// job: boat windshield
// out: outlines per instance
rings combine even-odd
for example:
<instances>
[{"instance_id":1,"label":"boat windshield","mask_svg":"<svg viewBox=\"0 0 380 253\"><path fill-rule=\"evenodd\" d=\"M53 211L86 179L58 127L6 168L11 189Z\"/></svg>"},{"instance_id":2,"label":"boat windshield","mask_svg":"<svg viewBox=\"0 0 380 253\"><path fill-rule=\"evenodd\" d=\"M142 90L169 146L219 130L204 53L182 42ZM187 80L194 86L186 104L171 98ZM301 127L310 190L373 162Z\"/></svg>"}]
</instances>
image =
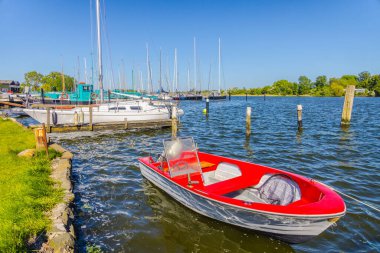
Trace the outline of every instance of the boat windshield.
<instances>
[{"instance_id":1,"label":"boat windshield","mask_svg":"<svg viewBox=\"0 0 380 253\"><path fill-rule=\"evenodd\" d=\"M184 139L177 138L176 140L172 140L164 141L164 145L165 153L168 164L169 170L171 177L199 172L201 172L201 167L199 161L196 147L193 138L182 138Z\"/></svg>"}]
</instances>

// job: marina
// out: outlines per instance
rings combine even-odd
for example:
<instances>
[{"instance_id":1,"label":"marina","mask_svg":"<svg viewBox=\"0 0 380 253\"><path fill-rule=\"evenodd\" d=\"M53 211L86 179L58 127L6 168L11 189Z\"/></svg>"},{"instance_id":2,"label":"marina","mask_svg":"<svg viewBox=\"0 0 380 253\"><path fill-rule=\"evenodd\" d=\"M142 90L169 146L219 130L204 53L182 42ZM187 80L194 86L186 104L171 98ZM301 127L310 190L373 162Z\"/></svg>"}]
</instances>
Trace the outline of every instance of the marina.
<instances>
[{"instance_id":1,"label":"marina","mask_svg":"<svg viewBox=\"0 0 380 253\"><path fill-rule=\"evenodd\" d=\"M282 2L262 3L255 1L203 1L157 2L149 0L134 2L97 0L55 3L0 1L1 23L0 27L2 56L0 72L0 192L0 252L90 252L237 252L380 252L380 173L380 76L378 72L380 35L373 32L379 20L380 3L359 2L341 3ZM333 19L345 22L328 22Z\"/></svg>"},{"instance_id":2,"label":"marina","mask_svg":"<svg viewBox=\"0 0 380 253\"><path fill-rule=\"evenodd\" d=\"M274 252L314 252L327 251L332 248L342 251L349 251L353 248L360 248L366 251L375 251L379 246L379 236L377 232L380 224L377 212L346 198L347 214L333 227L328 229L314 240L298 245L289 245L258 233L250 232L203 217L181 205L141 176L137 161L138 157L152 155L156 158L162 151L162 139L171 138L171 131L163 129L152 132L142 130L135 132L113 131L52 134L51 138L74 153L73 172L76 212L76 227L79 231L78 240L81 250L89 243L98 245L105 250L147 252L159 249L163 252L172 251L194 251L198 250L214 252L226 249L237 252L255 252L259 251ZM350 129L340 128L340 110L335 109L343 105L343 98L308 98L274 97L250 97L247 103L244 97L233 97L229 103L211 103L208 118L201 113L204 103L183 102L183 108L187 112L181 119L182 125L179 129L178 136L193 136L202 150L221 155L278 168L312 178L368 202L378 206L380 202L376 192L371 190L377 187L377 175L372 174L376 171L380 157L376 151L380 148L376 125L380 115L375 109L379 106L380 100L371 98L356 98ZM252 107L252 135L247 139L245 135L245 106ZM303 104L303 132L297 131L296 104ZM196 235L192 232L193 228L198 231Z\"/></svg>"}]
</instances>

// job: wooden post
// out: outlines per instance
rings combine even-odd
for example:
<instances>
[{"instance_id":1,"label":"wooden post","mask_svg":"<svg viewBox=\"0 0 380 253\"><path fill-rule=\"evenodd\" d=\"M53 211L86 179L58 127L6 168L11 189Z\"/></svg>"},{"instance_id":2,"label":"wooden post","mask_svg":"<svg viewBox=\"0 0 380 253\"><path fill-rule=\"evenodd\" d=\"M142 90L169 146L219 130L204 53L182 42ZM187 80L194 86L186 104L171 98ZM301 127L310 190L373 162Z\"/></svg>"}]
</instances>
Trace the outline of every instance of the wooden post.
<instances>
[{"instance_id":1,"label":"wooden post","mask_svg":"<svg viewBox=\"0 0 380 253\"><path fill-rule=\"evenodd\" d=\"M51 132L50 123L50 107L47 107L47 132L50 133Z\"/></svg>"},{"instance_id":2,"label":"wooden post","mask_svg":"<svg viewBox=\"0 0 380 253\"><path fill-rule=\"evenodd\" d=\"M124 118L125 125L125 129L128 129L128 119L126 118Z\"/></svg>"},{"instance_id":3,"label":"wooden post","mask_svg":"<svg viewBox=\"0 0 380 253\"><path fill-rule=\"evenodd\" d=\"M45 124L43 122L42 127L38 128L35 129L35 134L36 146L36 150L38 151L42 149L45 149L47 157L48 155L48 149L47 140Z\"/></svg>"},{"instance_id":4,"label":"wooden post","mask_svg":"<svg viewBox=\"0 0 380 253\"><path fill-rule=\"evenodd\" d=\"M172 108L172 118L171 116L172 122L172 139L176 139L177 135L177 109L174 105Z\"/></svg>"},{"instance_id":5,"label":"wooden post","mask_svg":"<svg viewBox=\"0 0 380 253\"><path fill-rule=\"evenodd\" d=\"M77 126L78 126L79 122L79 116L77 112L75 110L74 115L74 125Z\"/></svg>"},{"instance_id":6,"label":"wooden post","mask_svg":"<svg viewBox=\"0 0 380 253\"><path fill-rule=\"evenodd\" d=\"M348 125L350 124L351 116L353 105L354 98L355 92L355 87L354 85L350 85L346 87L346 92L345 97L342 114L341 123L342 127L344 125Z\"/></svg>"},{"instance_id":7,"label":"wooden post","mask_svg":"<svg viewBox=\"0 0 380 253\"><path fill-rule=\"evenodd\" d=\"M264 94L264 102L266 99L266 94Z\"/></svg>"},{"instance_id":8,"label":"wooden post","mask_svg":"<svg viewBox=\"0 0 380 253\"><path fill-rule=\"evenodd\" d=\"M231 99L231 92L229 91L228 93L229 97L229 102Z\"/></svg>"},{"instance_id":9,"label":"wooden post","mask_svg":"<svg viewBox=\"0 0 380 253\"><path fill-rule=\"evenodd\" d=\"M89 108L89 123L90 131L93 131L93 121L92 123L93 119L93 112L92 108L93 109L91 105Z\"/></svg>"},{"instance_id":10,"label":"wooden post","mask_svg":"<svg viewBox=\"0 0 380 253\"><path fill-rule=\"evenodd\" d=\"M247 102L248 93L246 93L246 100Z\"/></svg>"},{"instance_id":11,"label":"wooden post","mask_svg":"<svg viewBox=\"0 0 380 253\"><path fill-rule=\"evenodd\" d=\"M302 105L297 105L297 118L298 126L298 130L302 130Z\"/></svg>"},{"instance_id":12,"label":"wooden post","mask_svg":"<svg viewBox=\"0 0 380 253\"><path fill-rule=\"evenodd\" d=\"M206 114L209 114L209 98L207 98L206 101Z\"/></svg>"},{"instance_id":13,"label":"wooden post","mask_svg":"<svg viewBox=\"0 0 380 253\"><path fill-rule=\"evenodd\" d=\"M246 112L246 135L248 138L251 134L251 107L247 107Z\"/></svg>"}]
</instances>

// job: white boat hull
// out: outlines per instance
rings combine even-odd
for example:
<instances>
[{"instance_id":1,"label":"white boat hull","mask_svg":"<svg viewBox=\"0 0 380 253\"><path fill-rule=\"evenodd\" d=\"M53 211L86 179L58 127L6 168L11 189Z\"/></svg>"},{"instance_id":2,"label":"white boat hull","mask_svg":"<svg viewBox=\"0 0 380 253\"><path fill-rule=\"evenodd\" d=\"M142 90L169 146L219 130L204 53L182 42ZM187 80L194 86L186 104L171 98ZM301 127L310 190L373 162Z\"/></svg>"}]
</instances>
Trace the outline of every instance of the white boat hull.
<instances>
[{"instance_id":1,"label":"white boat hull","mask_svg":"<svg viewBox=\"0 0 380 253\"><path fill-rule=\"evenodd\" d=\"M140 168L142 175L155 185L164 191L176 200L187 207L198 213L211 218L234 225L265 233L284 241L291 243L300 243L311 239L321 233L333 224L327 220L334 217L327 217L281 215L277 214L259 212L251 209L247 209L234 206L208 198L190 191L183 187L158 174L144 164L140 162Z\"/></svg>"},{"instance_id":2,"label":"white boat hull","mask_svg":"<svg viewBox=\"0 0 380 253\"><path fill-rule=\"evenodd\" d=\"M93 108L92 117L92 123L108 123L113 122L136 121L157 120L170 119L168 109L163 107L161 108L150 106L145 107L141 110L128 110L108 109L114 107L115 109L116 105L111 107L102 105L102 106ZM55 109L50 110L50 123L52 123L53 116L53 112L55 112L57 116L57 120L56 124L75 124L75 112L79 115L82 110L83 114L83 122L79 122L85 124L90 122L90 116L89 109L85 107L79 107L72 109ZM24 112L36 120L41 123L47 123L47 109L24 109ZM178 113L179 116L183 114L183 110L179 110ZM128 104L127 108L132 105L133 106L140 106L141 102L140 105L132 104ZM127 106L120 103L117 107L122 107Z\"/></svg>"}]
</instances>

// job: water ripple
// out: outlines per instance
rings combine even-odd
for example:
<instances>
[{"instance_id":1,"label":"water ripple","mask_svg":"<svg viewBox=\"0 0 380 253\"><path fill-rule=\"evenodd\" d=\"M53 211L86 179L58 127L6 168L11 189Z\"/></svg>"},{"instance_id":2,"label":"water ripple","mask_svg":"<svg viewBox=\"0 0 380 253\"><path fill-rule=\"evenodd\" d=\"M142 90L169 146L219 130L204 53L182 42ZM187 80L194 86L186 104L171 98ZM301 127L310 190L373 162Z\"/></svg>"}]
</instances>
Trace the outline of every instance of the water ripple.
<instances>
[{"instance_id":1,"label":"water ripple","mask_svg":"<svg viewBox=\"0 0 380 253\"><path fill-rule=\"evenodd\" d=\"M76 227L78 232L79 250L83 251L88 243L99 245L104 251L129 252L306 252L377 252L380 247L380 221L379 214L346 198L347 214L334 226L314 240L300 245L289 245L256 233L218 222L199 215L184 207L142 178L138 168L137 157L151 155L156 156L162 151L162 139L170 138L170 130L136 131L131 132L117 131L74 133L53 135L54 139L75 153L73 164L73 176L75 184ZM182 106L187 114L183 115L179 136L193 136L203 151L253 162L290 171L322 181L342 191L379 207L380 165L380 98L355 98L351 127L347 129L340 129L340 117L343 98L308 98L294 97L290 98L274 97L261 98L254 97L245 102L245 98L235 98L231 101L211 103L209 117L202 114L204 102L183 102ZM252 106L252 134L250 138L245 138L245 106ZM303 104L303 132L297 132L296 111L296 104Z\"/></svg>"}]
</instances>

